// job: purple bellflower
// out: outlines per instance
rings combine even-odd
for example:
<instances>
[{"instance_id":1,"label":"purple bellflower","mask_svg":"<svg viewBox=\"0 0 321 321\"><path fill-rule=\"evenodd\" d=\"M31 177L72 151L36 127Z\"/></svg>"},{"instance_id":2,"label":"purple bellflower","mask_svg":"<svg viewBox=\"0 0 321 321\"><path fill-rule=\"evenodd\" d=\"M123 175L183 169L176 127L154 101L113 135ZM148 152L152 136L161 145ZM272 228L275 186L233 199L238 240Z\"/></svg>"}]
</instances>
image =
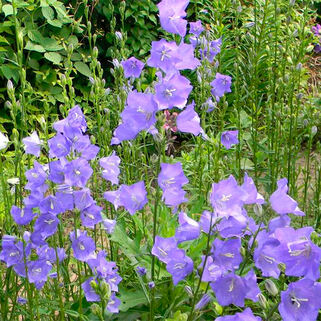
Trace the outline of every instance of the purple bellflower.
<instances>
[{"instance_id":1,"label":"purple bellflower","mask_svg":"<svg viewBox=\"0 0 321 321\"><path fill-rule=\"evenodd\" d=\"M75 258L81 261L86 261L91 258L93 257L95 249L95 244L94 240L90 237L87 236L87 232L83 231L77 230L77 236L75 232L70 232L70 238L72 242L72 250L73 248Z\"/></svg>"},{"instance_id":2,"label":"purple bellflower","mask_svg":"<svg viewBox=\"0 0 321 321\"><path fill-rule=\"evenodd\" d=\"M87 160L82 158L78 158L73 160L66 165L65 178L65 183L71 186L81 187L85 187L86 184L88 180L91 176L93 172L93 171L90 165Z\"/></svg>"},{"instance_id":3,"label":"purple bellflower","mask_svg":"<svg viewBox=\"0 0 321 321\"><path fill-rule=\"evenodd\" d=\"M221 135L221 142L223 146L227 149L230 149L232 145L238 144L239 143L238 136L238 130L234 130L236 131L224 131Z\"/></svg>"},{"instance_id":4,"label":"purple bellflower","mask_svg":"<svg viewBox=\"0 0 321 321\"><path fill-rule=\"evenodd\" d=\"M261 321L263 320L259 317L255 316L250 308L246 308L243 312L236 313L235 315L231 315L223 316L217 318L216 321Z\"/></svg>"},{"instance_id":5,"label":"purple bellflower","mask_svg":"<svg viewBox=\"0 0 321 321\"><path fill-rule=\"evenodd\" d=\"M216 76L216 77L211 83L212 89L212 93L218 102L222 96L226 93L230 93L231 91L231 87L232 79L230 76L219 74L221 73L217 73Z\"/></svg>"},{"instance_id":6,"label":"purple bellflower","mask_svg":"<svg viewBox=\"0 0 321 321\"><path fill-rule=\"evenodd\" d=\"M182 212L179 215L179 226L176 230L175 235L175 237L178 243L191 240L196 239L200 236L200 228L199 223L189 217L186 213Z\"/></svg>"},{"instance_id":7,"label":"purple bellflower","mask_svg":"<svg viewBox=\"0 0 321 321\"><path fill-rule=\"evenodd\" d=\"M155 256L161 261L165 263L167 263L172 259L169 255L170 251L174 249L177 249L177 242L175 238L173 237L165 238L158 236L156 236L154 245L152 249L151 253Z\"/></svg>"},{"instance_id":8,"label":"purple bellflower","mask_svg":"<svg viewBox=\"0 0 321 321\"><path fill-rule=\"evenodd\" d=\"M121 185L120 190L120 201L121 203L130 214L133 215L139 210L143 209L143 208L147 203L148 202L147 197L147 192L145 188L145 184L144 181L141 181L131 185Z\"/></svg>"},{"instance_id":9,"label":"purple bellflower","mask_svg":"<svg viewBox=\"0 0 321 321\"><path fill-rule=\"evenodd\" d=\"M178 0L174 2L171 0L162 0L158 5L160 21L162 27L165 31L176 34L181 35L179 36L184 37L186 33L187 21L183 18L187 16L185 10L189 3L189 0Z\"/></svg>"},{"instance_id":10,"label":"purple bellflower","mask_svg":"<svg viewBox=\"0 0 321 321\"><path fill-rule=\"evenodd\" d=\"M120 173L119 165L120 163L120 158L116 155L115 151L114 151L111 156L107 157L101 158L99 162L100 165L103 169L102 173L102 177L113 184L118 184L119 182L118 177Z\"/></svg>"},{"instance_id":11,"label":"purple bellflower","mask_svg":"<svg viewBox=\"0 0 321 321\"><path fill-rule=\"evenodd\" d=\"M287 290L281 292L281 302L279 306L279 311L283 321L313 321L317 320L318 316L318 311L321 307L321 303L320 299L321 293L321 284L313 281L309 279L302 279L294 283L290 283Z\"/></svg>"},{"instance_id":12,"label":"purple bellflower","mask_svg":"<svg viewBox=\"0 0 321 321\"><path fill-rule=\"evenodd\" d=\"M298 216L302 216L306 215L298 208L298 203L294 200L287 194L288 190L288 186L287 184L288 182L286 178L282 178L284 179L280 179L277 183L278 187L276 191L271 195L270 200L271 205L273 210L279 214L283 215L284 214L290 214L290 213L294 214Z\"/></svg>"},{"instance_id":13,"label":"purple bellflower","mask_svg":"<svg viewBox=\"0 0 321 321\"><path fill-rule=\"evenodd\" d=\"M175 107L182 109L185 107L188 97L193 87L190 85L190 81L186 78L177 73L161 79L155 86L155 100L158 104L160 110L167 109L171 109Z\"/></svg>"},{"instance_id":14,"label":"purple bellflower","mask_svg":"<svg viewBox=\"0 0 321 321\"><path fill-rule=\"evenodd\" d=\"M36 131L34 131L30 136L23 139L22 140L26 154L30 154L35 156L38 157L40 156L40 152L42 141L40 140L38 135Z\"/></svg>"},{"instance_id":15,"label":"purple bellflower","mask_svg":"<svg viewBox=\"0 0 321 321\"><path fill-rule=\"evenodd\" d=\"M125 78L131 78L129 77L139 78L142 71L144 67L144 63L134 57L132 57L122 62L122 65L124 70L124 74Z\"/></svg>"},{"instance_id":16,"label":"purple bellflower","mask_svg":"<svg viewBox=\"0 0 321 321\"><path fill-rule=\"evenodd\" d=\"M199 37L202 32L204 31L204 27L202 26L202 22L199 20L195 22L190 22L189 25L190 25L190 29L189 33L193 34L198 37Z\"/></svg>"}]
</instances>

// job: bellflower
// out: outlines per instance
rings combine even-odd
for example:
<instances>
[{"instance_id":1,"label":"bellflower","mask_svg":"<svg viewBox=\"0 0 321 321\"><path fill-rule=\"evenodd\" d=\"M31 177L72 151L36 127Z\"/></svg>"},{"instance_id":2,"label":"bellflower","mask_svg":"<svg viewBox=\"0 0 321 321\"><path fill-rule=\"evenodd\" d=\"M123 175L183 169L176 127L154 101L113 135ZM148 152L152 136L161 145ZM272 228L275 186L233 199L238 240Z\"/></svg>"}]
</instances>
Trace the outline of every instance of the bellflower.
<instances>
[{"instance_id":1,"label":"bellflower","mask_svg":"<svg viewBox=\"0 0 321 321\"><path fill-rule=\"evenodd\" d=\"M42 142L39 138L37 133L35 130L30 136L23 139L22 140L26 154L30 154L35 156L38 157L40 156L40 150Z\"/></svg>"},{"instance_id":2,"label":"bellflower","mask_svg":"<svg viewBox=\"0 0 321 321\"><path fill-rule=\"evenodd\" d=\"M260 291L256 282L256 278L255 274L252 269L246 276L242 277L235 275L232 271L230 274L224 275L219 278L215 281L210 284L216 296L217 300L220 305L225 306L232 304L243 307L245 298L250 299L255 302L258 300L258 295Z\"/></svg>"},{"instance_id":3,"label":"bellflower","mask_svg":"<svg viewBox=\"0 0 321 321\"><path fill-rule=\"evenodd\" d=\"M243 193L241 189L238 185L234 177L231 174L228 179L222 180L218 183L213 183L211 192L210 197L211 204L214 210L221 216L233 216L235 211L235 213L240 215L243 204L242 196L243 198Z\"/></svg>"},{"instance_id":4,"label":"bellflower","mask_svg":"<svg viewBox=\"0 0 321 321\"><path fill-rule=\"evenodd\" d=\"M180 35L182 37L184 37L186 33L187 21L183 19L186 15L185 10L189 3L189 0L178 0L174 2L170 0L162 0L157 6L159 10L160 23L163 29L168 32Z\"/></svg>"},{"instance_id":5,"label":"bellflower","mask_svg":"<svg viewBox=\"0 0 321 321\"><path fill-rule=\"evenodd\" d=\"M115 293L112 293L107 304L107 310L112 313L118 313L119 311L119 307L121 303L121 301L116 297Z\"/></svg>"},{"instance_id":6,"label":"bellflower","mask_svg":"<svg viewBox=\"0 0 321 321\"><path fill-rule=\"evenodd\" d=\"M309 279L302 279L296 282L290 283L287 290L281 292L281 302L279 305L279 311L283 321L313 321L317 320L321 303L320 299L321 293L321 284L313 281Z\"/></svg>"},{"instance_id":7,"label":"bellflower","mask_svg":"<svg viewBox=\"0 0 321 321\"><path fill-rule=\"evenodd\" d=\"M34 166L33 168L26 171L25 175L28 180L28 182L25 188L29 190L33 190L43 185L45 182L47 178L47 175L43 168L43 166L36 161L34 161Z\"/></svg>"},{"instance_id":8,"label":"bellflower","mask_svg":"<svg viewBox=\"0 0 321 321\"><path fill-rule=\"evenodd\" d=\"M148 202L147 197L147 192L145 188L145 184L144 181L141 181L131 185L121 185L120 190L120 201L127 211L132 215L136 213L136 211L143 209L143 208L147 203Z\"/></svg>"},{"instance_id":9,"label":"bellflower","mask_svg":"<svg viewBox=\"0 0 321 321\"><path fill-rule=\"evenodd\" d=\"M18 241L15 237L7 235L4 235L2 239L2 249L0 253L0 260L6 263L8 267L13 266L22 262L24 258L23 253L23 243L22 241ZM30 243L26 245L25 252L25 253L27 257L30 255L31 251Z\"/></svg>"},{"instance_id":10,"label":"bellflower","mask_svg":"<svg viewBox=\"0 0 321 321\"><path fill-rule=\"evenodd\" d=\"M244 178L244 183L241 185L241 189L243 193L241 197L245 205L246 204L262 204L264 203L264 199L262 195L258 193L255 185L253 179L249 177L247 173L246 172Z\"/></svg>"},{"instance_id":11,"label":"bellflower","mask_svg":"<svg viewBox=\"0 0 321 321\"><path fill-rule=\"evenodd\" d=\"M116 155L115 151L114 151L111 156L107 157L101 158L99 162L100 165L103 169L102 173L102 177L113 184L118 184L119 182L118 177L120 173L119 165L120 163L120 158Z\"/></svg>"},{"instance_id":12,"label":"bellflower","mask_svg":"<svg viewBox=\"0 0 321 321\"><path fill-rule=\"evenodd\" d=\"M221 266L217 265L212 256L208 256L204 267L204 263L205 257L203 254L202 259L202 260L201 264L197 267L200 269L204 268L202 276L202 281L205 282L213 282L215 281L223 275L224 270Z\"/></svg>"},{"instance_id":13,"label":"bellflower","mask_svg":"<svg viewBox=\"0 0 321 321\"><path fill-rule=\"evenodd\" d=\"M221 316L216 319L216 321L261 321L263 320L259 317L255 316L250 308L247 308L242 312L237 313L234 315Z\"/></svg>"},{"instance_id":14,"label":"bellflower","mask_svg":"<svg viewBox=\"0 0 321 321\"><path fill-rule=\"evenodd\" d=\"M236 131L224 131L221 135L221 142L223 146L227 149L230 149L232 145L238 144L239 143L238 136L238 130L234 130Z\"/></svg>"},{"instance_id":15,"label":"bellflower","mask_svg":"<svg viewBox=\"0 0 321 321\"><path fill-rule=\"evenodd\" d=\"M194 49L193 45L184 43L185 42L181 42L179 46L177 47L176 56L177 56L179 61L175 62L175 66L176 70L182 70L187 69L194 70L200 65L200 61L195 57L194 53Z\"/></svg>"},{"instance_id":16,"label":"bellflower","mask_svg":"<svg viewBox=\"0 0 321 321\"><path fill-rule=\"evenodd\" d=\"M96 292L93 287L92 288L91 282L95 282L97 285L98 287L97 281L92 277L83 282L81 286L83 290L87 301L90 302L96 302L100 301L100 297Z\"/></svg>"},{"instance_id":17,"label":"bellflower","mask_svg":"<svg viewBox=\"0 0 321 321\"><path fill-rule=\"evenodd\" d=\"M66 162L61 159L59 160L53 161L49 163L49 172L48 179L54 183L59 184L65 183L64 182L65 178L64 169Z\"/></svg>"},{"instance_id":18,"label":"bellflower","mask_svg":"<svg viewBox=\"0 0 321 321\"><path fill-rule=\"evenodd\" d=\"M199 37L202 32L204 31L204 27L202 26L202 22L199 20L195 22L191 22L189 23L190 27L190 31L189 31L190 33L195 35L195 36Z\"/></svg>"},{"instance_id":19,"label":"bellflower","mask_svg":"<svg viewBox=\"0 0 321 321\"><path fill-rule=\"evenodd\" d=\"M205 37L200 37L200 40L196 42L198 43L196 44L200 43L202 48L198 51L200 51L200 55L202 59L206 59L211 63L212 63L215 57L220 53L221 49L222 41L220 37L219 39L212 41L207 41Z\"/></svg>"},{"instance_id":20,"label":"bellflower","mask_svg":"<svg viewBox=\"0 0 321 321\"><path fill-rule=\"evenodd\" d=\"M212 93L218 102L222 96L226 93L230 93L231 91L231 85L232 79L230 76L219 74L221 73L217 73L216 76L216 77L211 83L212 89Z\"/></svg>"},{"instance_id":21,"label":"bellflower","mask_svg":"<svg viewBox=\"0 0 321 321\"><path fill-rule=\"evenodd\" d=\"M116 220L107 219L103 219L102 224L103 222L103 227L108 234L113 234L113 233L115 229L116 224Z\"/></svg>"},{"instance_id":22,"label":"bellflower","mask_svg":"<svg viewBox=\"0 0 321 321\"><path fill-rule=\"evenodd\" d=\"M74 202L75 208L76 208L80 211L81 211L89 207L95 203L95 202L90 193L90 189L88 188L83 188L83 189L76 191L73 192Z\"/></svg>"},{"instance_id":23,"label":"bellflower","mask_svg":"<svg viewBox=\"0 0 321 321\"><path fill-rule=\"evenodd\" d=\"M140 75L144 67L144 63L134 57L132 57L126 60L121 63L123 67L124 71L124 74L125 78L131 78L129 77L139 78Z\"/></svg>"},{"instance_id":24,"label":"bellflower","mask_svg":"<svg viewBox=\"0 0 321 321\"><path fill-rule=\"evenodd\" d=\"M54 214L48 213L44 213L39 216L35 222L34 227L34 231L42 234L42 236L46 238L54 234L57 230L58 224L59 224L59 220Z\"/></svg>"},{"instance_id":25,"label":"bellflower","mask_svg":"<svg viewBox=\"0 0 321 321\"><path fill-rule=\"evenodd\" d=\"M121 192L120 191L120 187L118 190L112 191L108 191L103 194L104 198L109 202L113 204L116 210L118 209L118 207L122 206L121 199L120 201L120 196Z\"/></svg>"},{"instance_id":26,"label":"bellflower","mask_svg":"<svg viewBox=\"0 0 321 321\"><path fill-rule=\"evenodd\" d=\"M169 252L169 257L170 259L166 267L167 271L172 275L174 285L177 285L177 283L193 272L193 263L192 259L185 255L185 251L181 249L174 249Z\"/></svg>"},{"instance_id":27,"label":"bellflower","mask_svg":"<svg viewBox=\"0 0 321 321\"><path fill-rule=\"evenodd\" d=\"M215 263L219 265L224 269L232 271L238 268L242 261L242 257L240 253L241 245L241 240L238 238L225 240L223 241L217 238L213 241L213 255Z\"/></svg>"},{"instance_id":28,"label":"bellflower","mask_svg":"<svg viewBox=\"0 0 321 321\"><path fill-rule=\"evenodd\" d=\"M194 103L193 103L189 105L177 116L176 125L177 123L177 129L182 132L191 133L196 136L200 134L201 133L203 134L204 132L200 125L200 119L197 113L195 112L194 107Z\"/></svg>"},{"instance_id":29,"label":"bellflower","mask_svg":"<svg viewBox=\"0 0 321 321\"><path fill-rule=\"evenodd\" d=\"M188 97L192 89L192 87L189 80L178 73L166 77L160 80L155 86L155 100L158 104L160 109L170 109L176 107L182 109L185 107Z\"/></svg>"},{"instance_id":30,"label":"bellflower","mask_svg":"<svg viewBox=\"0 0 321 321\"><path fill-rule=\"evenodd\" d=\"M84 187L91 176L93 172L93 171L88 161L82 158L78 158L73 160L67 164L66 163L65 179L65 183L71 186Z\"/></svg>"},{"instance_id":31,"label":"bellflower","mask_svg":"<svg viewBox=\"0 0 321 321\"><path fill-rule=\"evenodd\" d=\"M208 303L212 301L212 297L208 294L206 292L201 298L199 301L195 306L195 310L198 311L196 310L201 310L203 308L208 305Z\"/></svg>"},{"instance_id":32,"label":"bellflower","mask_svg":"<svg viewBox=\"0 0 321 321\"><path fill-rule=\"evenodd\" d=\"M46 260L42 259L38 260L32 261L27 262L28 271L28 278L29 282L33 283L38 282L43 282L47 281L48 275L50 271L52 268L52 264Z\"/></svg>"},{"instance_id":33,"label":"bellflower","mask_svg":"<svg viewBox=\"0 0 321 321\"><path fill-rule=\"evenodd\" d=\"M8 138L1 132L0 133L0 151L6 148L9 142Z\"/></svg>"},{"instance_id":34,"label":"bellflower","mask_svg":"<svg viewBox=\"0 0 321 321\"><path fill-rule=\"evenodd\" d=\"M303 216L305 215L298 207L298 203L294 200L287 194L288 190L288 186L287 184L288 182L286 178L282 178L284 179L280 179L277 183L278 187L276 191L271 195L270 200L271 206L273 210L279 214L283 215L284 214L289 214L291 213L299 216Z\"/></svg>"},{"instance_id":35,"label":"bellflower","mask_svg":"<svg viewBox=\"0 0 321 321\"><path fill-rule=\"evenodd\" d=\"M11 209L11 214L15 222L19 225L26 225L30 223L36 215L31 208L25 208L21 209L14 205L13 205Z\"/></svg>"},{"instance_id":36,"label":"bellflower","mask_svg":"<svg viewBox=\"0 0 321 321\"><path fill-rule=\"evenodd\" d=\"M286 265L285 274L290 276L305 277L316 281L320 276L320 271L321 249L310 240L310 235L313 231L312 227L307 227L296 230L290 227L278 228L274 233L274 237L281 243L278 247L278 259Z\"/></svg>"},{"instance_id":37,"label":"bellflower","mask_svg":"<svg viewBox=\"0 0 321 321\"><path fill-rule=\"evenodd\" d=\"M201 228L207 235L212 229L212 234L215 225L217 222L218 218L216 214L206 210L204 210L201 216L199 223L201 227Z\"/></svg>"},{"instance_id":38,"label":"bellflower","mask_svg":"<svg viewBox=\"0 0 321 321\"><path fill-rule=\"evenodd\" d=\"M81 261L86 261L92 257L96 248L94 240L90 237L88 237L86 232L84 231L77 230L76 236L74 231L70 233L70 238L72 242L72 250L73 248L75 258Z\"/></svg>"},{"instance_id":39,"label":"bellflower","mask_svg":"<svg viewBox=\"0 0 321 321\"><path fill-rule=\"evenodd\" d=\"M183 165L179 162L173 164L161 163L161 171L158 177L158 183L161 189L165 190L166 189L171 188L175 186L180 187L188 183L188 180L184 174L182 166Z\"/></svg>"},{"instance_id":40,"label":"bellflower","mask_svg":"<svg viewBox=\"0 0 321 321\"><path fill-rule=\"evenodd\" d=\"M98 147L95 145L91 144L90 139L88 135L81 135L74 144L74 148L77 152L81 154L81 157L87 160L89 160L94 159L97 155L99 151L99 147Z\"/></svg>"},{"instance_id":41,"label":"bellflower","mask_svg":"<svg viewBox=\"0 0 321 321\"><path fill-rule=\"evenodd\" d=\"M102 208L101 207L96 205L97 204L92 204L92 205L83 210L80 214L82 225L88 228L94 229L96 224L100 223L102 221L102 217L101 214Z\"/></svg>"},{"instance_id":42,"label":"bellflower","mask_svg":"<svg viewBox=\"0 0 321 321\"><path fill-rule=\"evenodd\" d=\"M58 185L57 188L56 197L60 205L61 211L61 212L70 211L74 209L74 200L73 191L72 187L69 186L65 184L61 184L63 185Z\"/></svg>"},{"instance_id":43,"label":"bellflower","mask_svg":"<svg viewBox=\"0 0 321 321\"><path fill-rule=\"evenodd\" d=\"M58 157L58 158L66 156L70 153L71 149L71 142L62 134L58 132L54 137L48 140L49 150L49 156L52 157Z\"/></svg>"},{"instance_id":44,"label":"bellflower","mask_svg":"<svg viewBox=\"0 0 321 321\"><path fill-rule=\"evenodd\" d=\"M189 217L186 213L182 212L179 215L179 226L176 230L175 235L175 237L178 243L191 240L196 239L199 237L200 233L200 227L198 223L194 220Z\"/></svg>"},{"instance_id":45,"label":"bellflower","mask_svg":"<svg viewBox=\"0 0 321 321\"><path fill-rule=\"evenodd\" d=\"M167 263L172 259L169 255L170 251L173 249L177 249L177 242L175 238L173 237L165 238L158 236L155 237L155 242L153 247L151 253L155 256L161 261L165 263Z\"/></svg>"}]
</instances>

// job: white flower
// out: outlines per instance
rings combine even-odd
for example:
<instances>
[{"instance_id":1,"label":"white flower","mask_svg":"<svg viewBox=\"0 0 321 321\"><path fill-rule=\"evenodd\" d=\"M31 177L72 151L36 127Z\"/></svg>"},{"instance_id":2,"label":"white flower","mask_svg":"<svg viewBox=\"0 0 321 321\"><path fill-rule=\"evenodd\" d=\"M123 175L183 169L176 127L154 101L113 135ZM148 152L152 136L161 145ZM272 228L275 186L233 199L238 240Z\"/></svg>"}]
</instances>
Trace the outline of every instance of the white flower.
<instances>
[{"instance_id":1,"label":"white flower","mask_svg":"<svg viewBox=\"0 0 321 321\"><path fill-rule=\"evenodd\" d=\"M7 147L7 146L9 142L8 138L4 134L0 132L0 150L1 150Z\"/></svg>"}]
</instances>

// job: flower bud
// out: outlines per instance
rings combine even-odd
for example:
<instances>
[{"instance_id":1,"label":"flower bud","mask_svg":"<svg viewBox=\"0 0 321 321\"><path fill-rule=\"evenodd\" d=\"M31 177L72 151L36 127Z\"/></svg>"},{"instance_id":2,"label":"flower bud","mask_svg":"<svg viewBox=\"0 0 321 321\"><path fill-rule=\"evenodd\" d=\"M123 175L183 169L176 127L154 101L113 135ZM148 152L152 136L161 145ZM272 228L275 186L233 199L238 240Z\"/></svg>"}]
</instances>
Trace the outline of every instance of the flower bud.
<instances>
[{"instance_id":1,"label":"flower bud","mask_svg":"<svg viewBox=\"0 0 321 321\"><path fill-rule=\"evenodd\" d=\"M278 290L275 284L272 280L268 279L265 282L265 287L268 292L273 296L276 296L278 294Z\"/></svg>"},{"instance_id":2,"label":"flower bud","mask_svg":"<svg viewBox=\"0 0 321 321\"><path fill-rule=\"evenodd\" d=\"M98 285L95 280L91 280L90 283L91 287L95 290L99 289L98 288Z\"/></svg>"},{"instance_id":3,"label":"flower bud","mask_svg":"<svg viewBox=\"0 0 321 321\"><path fill-rule=\"evenodd\" d=\"M110 286L107 282L103 281L102 281L100 285L100 288L102 296L104 299L109 300L109 298L111 295L111 291Z\"/></svg>"},{"instance_id":4,"label":"flower bud","mask_svg":"<svg viewBox=\"0 0 321 321\"><path fill-rule=\"evenodd\" d=\"M148 283L148 287L151 289L155 287L155 283L152 281Z\"/></svg>"},{"instance_id":5,"label":"flower bud","mask_svg":"<svg viewBox=\"0 0 321 321\"><path fill-rule=\"evenodd\" d=\"M13 84L11 80L8 80L7 84L7 88L8 92L10 92L14 90Z\"/></svg>"},{"instance_id":6,"label":"flower bud","mask_svg":"<svg viewBox=\"0 0 321 321\"><path fill-rule=\"evenodd\" d=\"M297 67L296 65L296 70L299 71L303 70L302 69L302 63L298 63Z\"/></svg>"},{"instance_id":7,"label":"flower bud","mask_svg":"<svg viewBox=\"0 0 321 321\"><path fill-rule=\"evenodd\" d=\"M318 130L317 127L318 126L312 126L311 131L311 135L314 136L316 135Z\"/></svg>"},{"instance_id":8,"label":"flower bud","mask_svg":"<svg viewBox=\"0 0 321 321\"><path fill-rule=\"evenodd\" d=\"M260 204L254 204L253 209L254 212L258 217L262 217L263 211L262 205Z\"/></svg>"},{"instance_id":9,"label":"flower bud","mask_svg":"<svg viewBox=\"0 0 321 321\"><path fill-rule=\"evenodd\" d=\"M186 293L187 293L189 297L193 297L194 296L192 290L190 286L185 286L184 289Z\"/></svg>"},{"instance_id":10,"label":"flower bud","mask_svg":"<svg viewBox=\"0 0 321 321\"><path fill-rule=\"evenodd\" d=\"M98 56L98 49L99 48L95 47L93 49L93 57L95 60Z\"/></svg>"},{"instance_id":11,"label":"flower bud","mask_svg":"<svg viewBox=\"0 0 321 321\"><path fill-rule=\"evenodd\" d=\"M121 41L123 37L122 38L122 33L118 31L116 31L115 34L117 40L120 41Z\"/></svg>"},{"instance_id":12,"label":"flower bud","mask_svg":"<svg viewBox=\"0 0 321 321\"><path fill-rule=\"evenodd\" d=\"M262 293L259 293L258 298L260 305L265 309L269 308L268 307L268 303L266 298L265 297Z\"/></svg>"},{"instance_id":13,"label":"flower bud","mask_svg":"<svg viewBox=\"0 0 321 321\"><path fill-rule=\"evenodd\" d=\"M102 313L101 308L98 304L94 303L95 304L92 304L90 308L92 313L97 316L100 316Z\"/></svg>"}]
</instances>

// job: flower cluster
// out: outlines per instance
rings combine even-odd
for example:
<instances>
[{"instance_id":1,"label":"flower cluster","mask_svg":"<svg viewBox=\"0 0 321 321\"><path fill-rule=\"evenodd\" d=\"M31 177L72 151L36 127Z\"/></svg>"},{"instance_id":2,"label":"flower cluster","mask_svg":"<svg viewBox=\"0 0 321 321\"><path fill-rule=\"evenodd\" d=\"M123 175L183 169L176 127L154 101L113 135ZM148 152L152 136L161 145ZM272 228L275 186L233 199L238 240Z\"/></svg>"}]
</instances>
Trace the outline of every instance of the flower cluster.
<instances>
[{"instance_id":1,"label":"flower cluster","mask_svg":"<svg viewBox=\"0 0 321 321\"><path fill-rule=\"evenodd\" d=\"M26 172L27 183L25 189L30 192L23 200L23 207L12 206L11 215L16 223L31 230L24 232L22 240L8 235L4 236L0 255L0 259L6 263L8 267L12 266L16 273L23 277L27 277L30 283L34 283L37 289L41 289L49 277L56 277L57 273L53 271L53 265L62 262L66 256L64 248L50 247L49 244L56 244L52 237L57 232L61 219L62 214L68 211L72 211L76 222L79 215L82 226L89 229L94 229L98 224L102 223L105 230L112 232L116 222L105 218L102 209L91 196L90 189L86 187L93 172L89 161L97 157L99 148L91 143L89 136L84 134L87 128L87 123L80 107L76 106L69 111L68 116L64 119L56 122L53 126L56 131L56 135L48 140L49 152L49 157L54 158L47 164L41 165L38 161L34 161L34 167ZM97 278L106 282L112 291L107 309L111 312L116 312L120 301L114 297L118 290L117 285L121 279L118 275L116 266L114 262L107 262L106 256L102 250L96 254L96 244L84 229L77 229L70 233L71 246L75 259L88 264ZM118 174L117 167L119 163L117 158L114 154L108 158L101 159L100 163L104 168L103 177L114 183L118 183L117 178ZM27 153L40 157L42 143L35 131L31 136L22 140ZM93 298L86 293L87 281L83 285L88 301Z\"/></svg>"}]
</instances>

